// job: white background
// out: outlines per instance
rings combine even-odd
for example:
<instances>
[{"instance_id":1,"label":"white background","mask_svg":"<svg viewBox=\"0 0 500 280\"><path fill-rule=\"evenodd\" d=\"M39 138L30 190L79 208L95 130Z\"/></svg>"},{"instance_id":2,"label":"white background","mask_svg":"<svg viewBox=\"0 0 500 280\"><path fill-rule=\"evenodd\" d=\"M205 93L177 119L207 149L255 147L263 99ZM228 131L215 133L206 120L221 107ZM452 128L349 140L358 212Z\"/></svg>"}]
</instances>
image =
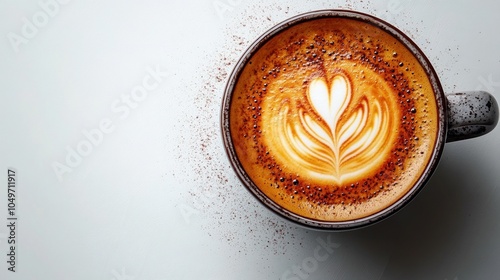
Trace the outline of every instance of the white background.
<instances>
[{"instance_id":1,"label":"white background","mask_svg":"<svg viewBox=\"0 0 500 280\"><path fill-rule=\"evenodd\" d=\"M254 200L238 181L225 156L219 129L220 104L227 77L240 55L261 33L287 18L312 10L337 8L354 9L385 19L407 33L422 49L432 62L447 92L478 89L487 90L500 100L500 40L498 36L500 2L496 1L366 1L240 1L236 0L178 1L68 1L64 3L43 1L0 1L0 173L0 279L59 279L146 280L193 279L496 279L500 273L500 148L500 128L483 137L447 145L438 169L425 188L412 203L389 219L368 228L342 233L316 232L298 227L277 217ZM7 168L17 169L16 273L8 272ZM90 145L83 131L95 132L103 121L113 128ZM145 79L156 86L134 101L124 103ZM79 161L68 156L79 148L86 153ZM157 79L148 79L151 71L161 72ZM330 241L329 251L320 246Z\"/></svg>"}]
</instances>

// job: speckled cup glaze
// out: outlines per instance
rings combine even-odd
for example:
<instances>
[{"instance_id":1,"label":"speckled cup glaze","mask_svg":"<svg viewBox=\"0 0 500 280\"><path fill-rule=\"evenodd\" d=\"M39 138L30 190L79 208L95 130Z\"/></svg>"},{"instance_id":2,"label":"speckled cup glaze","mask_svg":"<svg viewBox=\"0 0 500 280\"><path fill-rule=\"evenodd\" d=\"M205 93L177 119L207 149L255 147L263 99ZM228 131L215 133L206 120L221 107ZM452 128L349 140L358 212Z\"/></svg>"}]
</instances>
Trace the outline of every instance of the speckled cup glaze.
<instances>
[{"instance_id":1,"label":"speckled cup glaze","mask_svg":"<svg viewBox=\"0 0 500 280\"><path fill-rule=\"evenodd\" d=\"M308 228L339 231L358 228L370 225L389 217L411 201L423 187L429 179L436 168L446 142L468 139L483 135L491 131L497 125L499 108L497 103L492 95L483 91L473 91L448 94L444 93L436 73L428 59L415 43L407 36L395 27L376 17L354 11L342 10L322 10L302 14L289 19L277 25L266 32L253 43L241 57L229 78L224 94L221 112L221 125L223 142L231 164L244 185L262 204L282 217ZM388 207L381 211L370 216L354 220L338 222L321 221L305 218L297 215L280 206L264 194L252 181L241 165L236 154L229 127L229 116L232 93L240 73L253 54L272 37L292 25L305 21L325 17L341 17L361 20L374 25L389 33L403 43L414 55L425 70L434 91L436 103L439 108L438 119L437 142L432 152L432 156L422 176L405 195Z\"/></svg>"},{"instance_id":2,"label":"speckled cup glaze","mask_svg":"<svg viewBox=\"0 0 500 280\"><path fill-rule=\"evenodd\" d=\"M446 96L448 104L447 108L448 120L447 142L451 142L480 136L492 131L498 122L498 114L499 110L498 105L494 97L489 93L482 91L471 91L469 92L464 92L448 94Z\"/></svg>"}]
</instances>

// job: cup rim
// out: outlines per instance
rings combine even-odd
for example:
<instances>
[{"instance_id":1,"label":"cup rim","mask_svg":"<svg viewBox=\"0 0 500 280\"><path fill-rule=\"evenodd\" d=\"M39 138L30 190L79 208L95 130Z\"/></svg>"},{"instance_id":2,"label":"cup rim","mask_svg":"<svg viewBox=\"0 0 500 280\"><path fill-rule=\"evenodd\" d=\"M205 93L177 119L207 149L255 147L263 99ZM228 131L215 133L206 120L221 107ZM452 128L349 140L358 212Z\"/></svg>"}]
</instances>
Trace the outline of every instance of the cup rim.
<instances>
[{"instance_id":1,"label":"cup rim","mask_svg":"<svg viewBox=\"0 0 500 280\"><path fill-rule=\"evenodd\" d=\"M273 26L257 38L246 50L235 65L228 79L224 92L221 111L221 127L223 144L231 164L238 177L248 191L259 201L272 212L288 220L311 229L337 231L348 230L367 226L388 218L408 204L420 191L430 178L437 166L444 147L448 122L446 98L437 74L429 60L413 40L400 30L391 24L375 16L353 10L335 9L318 10L300 14L285 20ZM365 217L346 221L325 221L312 219L298 215L280 206L261 191L244 170L235 151L229 127L229 115L232 96L235 85L244 67L253 55L257 51L272 38L284 30L300 23L321 18L331 18L333 17L347 18L359 20L373 25L388 33L399 41L411 51L425 71L433 89L438 109L438 128L435 146L433 152L425 169L415 184L399 199L385 209Z\"/></svg>"}]
</instances>

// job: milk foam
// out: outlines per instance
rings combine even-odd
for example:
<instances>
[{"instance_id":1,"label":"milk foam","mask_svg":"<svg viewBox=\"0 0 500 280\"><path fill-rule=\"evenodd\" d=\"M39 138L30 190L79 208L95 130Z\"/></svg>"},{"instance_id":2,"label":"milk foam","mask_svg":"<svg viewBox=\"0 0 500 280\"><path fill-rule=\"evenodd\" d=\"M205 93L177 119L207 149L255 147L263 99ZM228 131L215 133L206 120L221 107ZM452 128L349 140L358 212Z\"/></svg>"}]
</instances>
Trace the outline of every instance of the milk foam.
<instances>
[{"instance_id":1,"label":"milk foam","mask_svg":"<svg viewBox=\"0 0 500 280\"><path fill-rule=\"evenodd\" d=\"M386 144L398 130L391 126L389 105L384 97L386 93L374 92L378 89L366 92L354 92L349 80L345 74L338 74L332 78L329 85L325 78L315 78L310 82L307 92L307 99L312 110L307 110L303 108L294 108L286 104L279 110L277 126L271 128L279 139L280 145L274 145L283 162L291 163L311 176L320 179L326 179L337 184L342 184L366 176L383 163L391 146ZM358 103L352 102L356 94ZM294 119L295 115L299 115L299 120Z\"/></svg>"}]
</instances>

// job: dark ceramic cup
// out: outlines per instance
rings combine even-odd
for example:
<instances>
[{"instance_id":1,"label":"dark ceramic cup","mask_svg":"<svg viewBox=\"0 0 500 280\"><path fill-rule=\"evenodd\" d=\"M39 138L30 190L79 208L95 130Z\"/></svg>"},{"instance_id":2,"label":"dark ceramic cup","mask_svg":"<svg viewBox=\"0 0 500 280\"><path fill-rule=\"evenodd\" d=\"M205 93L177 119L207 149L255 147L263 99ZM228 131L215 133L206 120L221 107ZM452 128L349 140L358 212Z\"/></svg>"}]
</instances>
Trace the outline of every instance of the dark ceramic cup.
<instances>
[{"instance_id":1,"label":"dark ceramic cup","mask_svg":"<svg viewBox=\"0 0 500 280\"><path fill-rule=\"evenodd\" d=\"M490 132L496 125L498 121L498 106L493 96L483 91L476 91L445 94L442 88L437 74L424 54L410 38L395 27L384 21L373 16L353 11L341 10L322 10L299 15L289 19L273 27L257 39L246 51L236 65L228 80L223 99L221 117L223 143L232 166L245 187L265 206L279 215L298 224L317 229L338 230L351 229L369 225L388 217L400 209L415 197L429 179L436 168L446 142L461 140L476 137ZM384 209L368 216L346 221L327 221L308 218L296 214L279 205L260 190L244 169L236 152L230 129L230 110L232 102L233 92L242 70L256 52L273 37L294 25L307 21L322 18L333 18L344 18L360 20L375 26L390 34L410 50L425 71L432 87L438 108L438 124L436 144L431 152L431 156L423 173L414 185L399 199Z\"/></svg>"}]
</instances>

